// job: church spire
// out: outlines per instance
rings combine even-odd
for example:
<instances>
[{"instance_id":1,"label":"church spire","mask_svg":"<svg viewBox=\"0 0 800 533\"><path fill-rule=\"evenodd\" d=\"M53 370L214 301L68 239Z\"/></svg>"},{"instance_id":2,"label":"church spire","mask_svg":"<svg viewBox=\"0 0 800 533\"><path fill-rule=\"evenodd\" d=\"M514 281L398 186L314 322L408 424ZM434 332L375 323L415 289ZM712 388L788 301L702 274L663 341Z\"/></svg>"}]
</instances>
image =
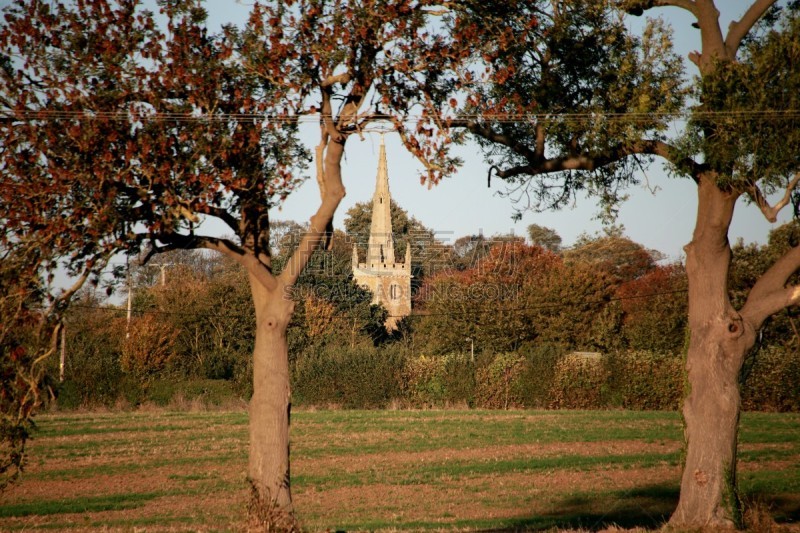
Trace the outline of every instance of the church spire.
<instances>
[{"instance_id":1,"label":"church spire","mask_svg":"<svg viewBox=\"0 0 800 533\"><path fill-rule=\"evenodd\" d=\"M366 265L393 264L395 260L394 245L392 231L390 197L388 181L388 174L384 138L381 134L378 170L376 180L376 188L373 198L372 217Z\"/></svg>"},{"instance_id":2,"label":"church spire","mask_svg":"<svg viewBox=\"0 0 800 533\"><path fill-rule=\"evenodd\" d=\"M404 260L400 255L396 264L391 215L391 199L389 191L386 150L383 137L381 135L378 167L375 190L373 195L371 224L366 262L360 264L357 250L354 245L352 259L354 280L361 286L371 291L373 295L373 303L383 305L389 314L384 324L388 331L396 329L398 320L411 313L411 248L407 245Z\"/></svg>"}]
</instances>

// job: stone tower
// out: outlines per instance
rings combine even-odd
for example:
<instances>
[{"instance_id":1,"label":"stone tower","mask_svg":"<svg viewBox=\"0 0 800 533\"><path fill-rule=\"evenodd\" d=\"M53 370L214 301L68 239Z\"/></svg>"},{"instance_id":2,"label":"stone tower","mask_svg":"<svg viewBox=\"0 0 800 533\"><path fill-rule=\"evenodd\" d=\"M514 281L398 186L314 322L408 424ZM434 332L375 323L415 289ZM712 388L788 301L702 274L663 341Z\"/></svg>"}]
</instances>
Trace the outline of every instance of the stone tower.
<instances>
[{"instance_id":1,"label":"stone tower","mask_svg":"<svg viewBox=\"0 0 800 533\"><path fill-rule=\"evenodd\" d=\"M384 140L382 135L379 151L379 160L375 191L373 196L371 225L366 258L366 262L360 264L355 243L353 249L352 265L355 282L373 292L373 303L383 305L389 313L385 326L390 331L396 329L396 324L401 318L409 315L411 311L411 248L407 244L404 262L396 262L391 217L391 199L389 191L387 166Z\"/></svg>"}]
</instances>

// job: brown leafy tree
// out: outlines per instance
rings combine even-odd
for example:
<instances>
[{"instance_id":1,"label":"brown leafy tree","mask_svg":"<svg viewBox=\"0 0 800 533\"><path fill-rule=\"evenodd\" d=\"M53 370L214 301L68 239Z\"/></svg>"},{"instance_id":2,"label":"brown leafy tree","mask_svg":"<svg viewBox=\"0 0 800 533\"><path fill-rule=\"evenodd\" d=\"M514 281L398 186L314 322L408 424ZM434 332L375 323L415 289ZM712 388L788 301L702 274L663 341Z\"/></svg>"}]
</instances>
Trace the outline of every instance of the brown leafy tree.
<instances>
[{"instance_id":1,"label":"brown leafy tree","mask_svg":"<svg viewBox=\"0 0 800 533\"><path fill-rule=\"evenodd\" d=\"M499 352L518 349L522 343L535 341L543 332L541 314L549 312L553 302L547 300L543 307L540 300L533 304L529 301L546 286L545 282L563 265L558 256L538 246L529 246L517 241L495 243L470 269L445 271L425 280L417 296L417 305L422 316L414 331L428 351L439 353L463 350L469 337L479 349Z\"/></svg>"},{"instance_id":2,"label":"brown leafy tree","mask_svg":"<svg viewBox=\"0 0 800 533\"><path fill-rule=\"evenodd\" d=\"M591 237L587 235L581 235L572 248L563 252L566 262L581 262L594 265L597 269L606 272L620 282L630 281L638 278L655 268L656 262L662 258L662 254L655 250L649 250L640 244L623 235L623 228L615 227L604 230L604 235Z\"/></svg>"},{"instance_id":3,"label":"brown leafy tree","mask_svg":"<svg viewBox=\"0 0 800 533\"><path fill-rule=\"evenodd\" d=\"M736 454L740 399L738 374L765 318L800 301L800 290L788 280L800 265L800 247L791 247L753 285L742 307L733 307L727 291L731 252L727 236L737 199L745 196L771 220L789 203L800 179L800 155L791 148L800 142L796 111L800 105L800 16L794 2L780 12L777 0L756 0L725 30L720 26L718 3L711 0L622 0L614 4L636 16L653 7L671 6L686 10L695 18L703 47L688 58L697 66L697 80L684 85L679 61L670 50L670 37L659 22L650 22L639 39L629 34L608 1L584 0L576 2L510 2L501 7L471 4L454 20L455 33L488 45L481 52L491 83L478 86L465 99L464 116L451 124L467 129L485 147L495 175L530 196L534 208L562 207L581 190L596 195L608 214L613 214L623 186L636 181L635 167L657 157L668 162L675 174L689 177L696 183L699 203L693 240L686 246L690 340L686 364L689 388L684 405L687 448L679 504L669 523L675 527L728 526L741 523L736 484ZM664 134L669 119L676 111L690 119L682 137L671 140ZM684 87L690 88L696 106L683 107ZM772 192L783 192L774 206L767 199ZM492 32L477 39L481 31Z\"/></svg>"},{"instance_id":4,"label":"brown leafy tree","mask_svg":"<svg viewBox=\"0 0 800 533\"><path fill-rule=\"evenodd\" d=\"M174 345L178 332L171 325L152 313L148 313L138 318L132 323L125 341L122 345L122 351L120 361L122 368L133 375L138 380L146 384L151 380L154 375L163 370L170 358L174 357Z\"/></svg>"},{"instance_id":5,"label":"brown leafy tree","mask_svg":"<svg viewBox=\"0 0 800 533\"><path fill-rule=\"evenodd\" d=\"M437 134L435 122L448 81L443 42L429 19L438 13L425 3L405 0L360 2L302 0L255 5L244 31L228 27L215 36L205 28L205 13L199 0L160 2L166 32L138 0L93 0L71 3L17 0L7 7L0 33L2 136L0 215L4 225L0 245L12 249L27 241L46 249L55 260L41 267L51 274L58 259L74 274L97 277L114 252L135 254L147 246L146 258L173 249L208 249L230 256L247 270L256 312L253 395L250 406L250 460L247 472L254 489L254 517L287 516L291 511L288 435L290 400L286 331L294 305L286 295L315 250L329 239L333 214L345 193L340 167L346 141L376 120L389 120L399 130L407 147L424 163L429 181L453 170L456 161L446 156L447 138ZM281 273L273 273L269 243L269 211L293 190L305 152L295 139L298 123L305 115L319 121L320 140L314 156L321 201L298 246ZM234 237L214 237L201 231L204 219L222 220ZM427 117L409 124L410 116L421 111Z\"/></svg>"},{"instance_id":6,"label":"brown leafy tree","mask_svg":"<svg viewBox=\"0 0 800 533\"><path fill-rule=\"evenodd\" d=\"M678 263L664 266L657 266L642 276L619 286L616 294L619 300L622 317L622 333L626 346L633 350L645 350L665 354L679 355L684 346L687 315L686 276L683 266Z\"/></svg>"}]
</instances>

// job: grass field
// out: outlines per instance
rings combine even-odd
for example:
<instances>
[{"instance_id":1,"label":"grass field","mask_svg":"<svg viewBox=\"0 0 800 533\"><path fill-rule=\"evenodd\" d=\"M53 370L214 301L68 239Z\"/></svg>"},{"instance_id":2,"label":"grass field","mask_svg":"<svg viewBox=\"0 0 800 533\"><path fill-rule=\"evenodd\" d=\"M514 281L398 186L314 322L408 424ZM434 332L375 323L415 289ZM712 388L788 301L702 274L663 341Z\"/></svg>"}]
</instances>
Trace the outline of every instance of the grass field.
<instances>
[{"instance_id":1,"label":"grass field","mask_svg":"<svg viewBox=\"0 0 800 533\"><path fill-rule=\"evenodd\" d=\"M445 529L506 530L564 528L600 529L615 524L624 527L658 527L675 507L680 470L681 422L676 413L528 411L316 411L293 415L292 440L293 493L300 523L307 530ZM30 463L22 481L0 498L0 530L236 530L242 528L246 499L247 418L245 412L136 412L39 416L38 429L30 446ZM800 522L800 414L745 414L742 421L740 453L740 484L746 500L768 506L774 519L787 525Z\"/></svg>"}]
</instances>

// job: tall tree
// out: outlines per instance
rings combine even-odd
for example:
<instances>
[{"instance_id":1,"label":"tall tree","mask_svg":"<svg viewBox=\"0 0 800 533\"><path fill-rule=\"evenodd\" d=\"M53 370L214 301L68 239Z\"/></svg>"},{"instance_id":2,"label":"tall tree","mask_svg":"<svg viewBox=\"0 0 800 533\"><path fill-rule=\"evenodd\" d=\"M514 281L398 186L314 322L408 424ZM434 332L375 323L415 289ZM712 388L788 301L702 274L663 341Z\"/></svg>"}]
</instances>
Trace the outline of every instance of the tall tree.
<instances>
[{"instance_id":1,"label":"tall tree","mask_svg":"<svg viewBox=\"0 0 800 533\"><path fill-rule=\"evenodd\" d=\"M522 343L535 341L542 333L541 325L544 321L540 315L553 303L547 300L543 309L540 305L528 305L533 293L541 293L545 283L562 264L560 257L538 246L529 246L517 241L497 242L480 258L463 270L445 271L426 279L417 296L416 304L421 308L422 315L414 333L423 340L419 343L435 354L462 350L468 337L481 350L489 349L498 352L518 349ZM540 304L546 297L541 295L536 303Z\"/></svg>"},{"instance_id":2,"label":"tall tree","mask_svg":"<svg viewBox=\"0 0 800 533\"><path fill-rule=\"evenodd\" d=\"M604 235L596 236L580 235L574 246L564 252L566 262L581 262L593 264L599 269L607 272L621 282L628 281L638 278L655 268L657 262L664 256L656 250L650 250L624 236L622 228L611 228L606 230Z\"/></svg>"},{"instance_id":3,"label":"tall tree","mask_svg":"<svg viewBox=\"0 0 800 533\"><path fill-rule=\"evenodd\" d=\"M684 406L687 448L679 504L669 523L677 527L726 526L741 523L736 484L736 454L740 399L738 375L744 359L766 317L800 301L800 290L788 280L800 265L800 248L794 246L755 282L741 308L733 307L727 291L731 252L727 236L737 199L746 196L771 222L790 201L800 180L800 154L791 148L800 144L796 110L800 107L800 19L795 1L779 11L776 0L756 0L724 31L720 24L720 12L714 0L623 0L612 3L637 16L652 7L669 6L685 9L696 19L702 49L689 55L699 74L693 81L683 81L681 63L671 51L671 37L660 21L649 21L640 39L630 34L608 0L553 1L520 1L492 7L470 4L453 18L455 35L487 44L481 54L491 82L476 86L465 99L464 116L450 123L469 131L485 148L496 176L525 191L536 208L561 207L583 190L598 197L605 213L613 215L625 185L636 182L636 168L656 157L666 160L675 174L690 177L698 187L697 221L692 241L686 246L690 340L686 364L689 388ZM669 140L665 128L676 113L689 119L683 136ZM691 89L693 107L683 107L684 86ZM775 191L783 191L775 206L766 199Z\"/></svg>"},{"instance_id":4,"label":"tall tree","mask_svg":"<svg viewBox=\"0 0 800 533\"><path fill-rule=\"evenodd\" d=\"M250 406L250 446L248 475L253 487L255 517L285 519L291 514L288 432L290 399L286 330L295 304L286 295L315 250L329 240L334 212L345 193L340 171L346 140L376 120L389 120L397 126L407 147L426 165L428 180L453 170L456 161L446 156L447 138L438 135L422 120L414 130L403 127L412 109L424 109L436 117L442 86L449 84L442 41L431 29L428 3L405 0L358 2L307 0L255 4L244 31L227 26L219 35L208 32L201 0L161 0L162 20L143 8L139 0L96 0L58 3L16 0L7 7L0 33L2 136L0 218L4 225L0 245L12 250L24 241L37 244L83 279L98 276L113 253L137 254L147 245L145 260L162 251L199 248L213 250L231 257L247 270L255 310L254 391ZM315 152L316 176L322 199L294 253L279 274L273 273L269 236L269 210L290 194L299 180L299 166L307 151L295 140L299 121L306 115L318 116L320 140ZM203 220L218 218L233 235L228 239L204 233ZM52 274L57 260L40 266Z\"/></svg>"},{"instance_id":5,"label":"tall tree","mask_svg":"<svg viewBox=\"0 0 800 533\"><path fill-rule=\"evenodd\" d=\"M532 224L527 227L528 236L532 244L541 246L553 252L558 252L561 250L562 242L562 238L554 229L536 224Z\"/></svg>"}]
</instances>

